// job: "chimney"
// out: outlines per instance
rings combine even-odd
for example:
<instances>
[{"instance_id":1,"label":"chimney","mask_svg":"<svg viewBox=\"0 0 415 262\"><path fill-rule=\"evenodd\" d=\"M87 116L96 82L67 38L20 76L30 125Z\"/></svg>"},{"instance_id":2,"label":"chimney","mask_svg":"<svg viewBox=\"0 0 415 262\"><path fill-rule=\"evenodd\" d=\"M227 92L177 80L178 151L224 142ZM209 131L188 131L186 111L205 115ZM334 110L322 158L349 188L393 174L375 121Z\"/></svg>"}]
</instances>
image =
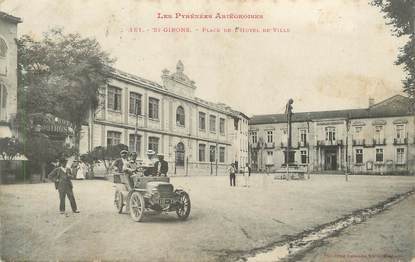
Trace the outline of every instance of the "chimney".
<instances>
[{"instance_id":1,"label":"chimney","mask_svg":"<svg viewBox=\"0 0 415 262\"><path fill-rule=\"evenodd\" d=\"M369 97L369 107L372 107L375 103L375 99L371 97Z\"/></svg>"}]
</instances>

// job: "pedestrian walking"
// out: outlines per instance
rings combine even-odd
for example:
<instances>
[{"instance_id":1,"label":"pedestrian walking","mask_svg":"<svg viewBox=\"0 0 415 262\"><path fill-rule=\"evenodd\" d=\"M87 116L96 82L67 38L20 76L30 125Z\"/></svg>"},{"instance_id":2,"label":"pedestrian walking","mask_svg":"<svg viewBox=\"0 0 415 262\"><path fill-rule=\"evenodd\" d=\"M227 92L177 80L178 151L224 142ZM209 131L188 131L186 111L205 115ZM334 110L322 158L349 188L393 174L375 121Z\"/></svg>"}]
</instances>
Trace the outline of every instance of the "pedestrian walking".
<instances>
[{"instance_id":1,"label":"pedestrian walking","mask_svg":"<svg viewBox=\"0 0 415 262\"><path fill-rule=\"evenodd\" d=\"M78 161L77 171L76 175L76 179L81 179L81 180L85 179L86 175L87 168L85 164L81 159L80 161Z\"/></svg>"},{"instance_id":2,"label":"pedestrian walking","mask_svg":"<svg viewBox=\"0 0 415 262\"><path fill-rule=\"evenodd\" d=\"M249 187L250 172L250 168L248 164L247 163L244 169L244 173L245 187Z\"/></svg>"},{"instance_id":3,"label":"pedestrian walking","mask_svg":"<svg viewBox=\"0 0 415 262\"><path fill-rule=\"evenodd\" d=\"M234 163L231 163L230 168L228 170L230 177L230 186L234 186L235 188L236 184L236 174L235 176L236 171L234 167Z\"/></svg>"},{"instance_id":4,"label":"pedestrian walking","mask_svg":"<svg viewBox=\"0 0 415 262\"><path fill-rule=\"evenodd\" d=\"M59 207L61 215L65 213L65 201L67 196L70 202L72 210L75 214L80 212L77 207L73 192L73 185L71 179L73 178L71 173L71 169L66 167L67 161L66 159L60 159L60 166L56 168L49 174L49 178L55 182L55 186L59 193L60 205Z\"/></svg>"}]
</instances>

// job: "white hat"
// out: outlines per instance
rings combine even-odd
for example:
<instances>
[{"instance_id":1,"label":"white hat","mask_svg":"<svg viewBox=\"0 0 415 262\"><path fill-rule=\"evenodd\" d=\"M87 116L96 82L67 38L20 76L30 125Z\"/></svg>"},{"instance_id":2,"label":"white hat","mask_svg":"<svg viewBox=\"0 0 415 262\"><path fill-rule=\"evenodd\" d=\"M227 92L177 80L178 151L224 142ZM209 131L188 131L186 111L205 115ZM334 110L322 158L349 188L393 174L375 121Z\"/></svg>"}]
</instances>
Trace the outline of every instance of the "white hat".
<instances>
[{"instance_id":1,"label":"white hat","mask_svg":"<svg viewBox=\"0 0 415 262\"><path fill-rule=\"evenodd\" d=\"M148 155L152 155L155 154L155 151L153 150L148 150L147 153Z\"/></svg>"}]
</instances>

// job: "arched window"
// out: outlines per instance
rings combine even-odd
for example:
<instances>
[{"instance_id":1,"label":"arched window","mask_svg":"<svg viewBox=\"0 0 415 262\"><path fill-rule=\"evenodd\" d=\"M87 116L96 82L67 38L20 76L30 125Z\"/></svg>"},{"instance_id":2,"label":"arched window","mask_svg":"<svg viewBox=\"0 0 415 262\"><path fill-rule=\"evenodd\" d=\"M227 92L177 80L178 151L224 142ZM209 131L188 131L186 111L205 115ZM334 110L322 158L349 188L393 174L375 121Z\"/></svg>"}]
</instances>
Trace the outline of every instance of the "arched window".
<instances>
[{"instance_id":1,"label":"arched window","mask_svg":"<svg viewBox=\"0 0 415 262\"><path fill-rule=\"evenodd\" d=\"M0 56L1 58L5 58L7 55L8 48L6 43L4 39L0 37Z\"/></svg>"},{"instance_id":2,"label":"arched window","mask_svg":"<svg viewBox=\"0 0 415 262\"><path fill-rule=\"evenodd\" d=\"M185 115L184 108L181 106L179 106L176 111L176 124L179 126L185 126Z\"/></svg>"}]
</instances>

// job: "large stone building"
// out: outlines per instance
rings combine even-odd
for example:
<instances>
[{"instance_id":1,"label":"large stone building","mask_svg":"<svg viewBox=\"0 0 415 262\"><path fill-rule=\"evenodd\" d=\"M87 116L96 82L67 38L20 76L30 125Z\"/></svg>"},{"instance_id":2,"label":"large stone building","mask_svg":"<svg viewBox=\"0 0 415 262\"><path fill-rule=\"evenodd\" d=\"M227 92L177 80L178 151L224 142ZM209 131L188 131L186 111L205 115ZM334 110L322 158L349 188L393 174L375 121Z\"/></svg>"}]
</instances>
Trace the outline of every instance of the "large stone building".
<instances>
[{"instance_id":1,"label":"large stone building","mask_svg":"<svg viewBox=\"0 0 415 262\"><path fill-rule=\"evenodd\" d=\"M294 113L292 120L292 148L295 153L294 161L298 164L313 171L328 172L344 171L348 167L352 173L378 173L385 174L391 172L415 173L415 117L410 100L400 95L396 95L376 104L370 99L368 108L362 109ZM272 115L257 115L252 117L249 123L251 162L253 167L258 170L273 170L280 169L285 162L285 152L287 145L287 122L285 114L276 114Z\"/></svg>"},{"instance_id":2,"label":"large stone building","mask_svg":"<svg viewBox=\"0 0 415 262\"><path fill-rule=\"evenodd\" d=\"M15 115L17 110L17 46L16 42L17 34L17 25L23 21L19 18L0 11L0 138L5 137L11 137L15 135L14 131L11 127L11 121Z\"/></svg>"},{"instance_id":3,"label":"large stone building","mask_svg":"<svg viewBox=\"0 0 415 262\"><path fill-rule=\"evenodd\" d=\"M84 127L81 136L81 145L80 152L84 153L98 146L107 146L121 143L127 145L131 151L136 151L141 159L146 157L145 153L150 149L164 154L169 164L171 174L186 173L190 174L205 173L223 173L230 162L246 163L248 152L248 144L233 146L236 141L247 141L247 130L248 118L243 114L234 110L222 103L211 103L195 97L196 84L184 74L184 67L181 61L178 61L175 72L171 73L166 69L162 71L162 85L118 70L112 73L109 84L102 89L101 106L91 115L88 126Z\"/></svg>"}]
</instances>

